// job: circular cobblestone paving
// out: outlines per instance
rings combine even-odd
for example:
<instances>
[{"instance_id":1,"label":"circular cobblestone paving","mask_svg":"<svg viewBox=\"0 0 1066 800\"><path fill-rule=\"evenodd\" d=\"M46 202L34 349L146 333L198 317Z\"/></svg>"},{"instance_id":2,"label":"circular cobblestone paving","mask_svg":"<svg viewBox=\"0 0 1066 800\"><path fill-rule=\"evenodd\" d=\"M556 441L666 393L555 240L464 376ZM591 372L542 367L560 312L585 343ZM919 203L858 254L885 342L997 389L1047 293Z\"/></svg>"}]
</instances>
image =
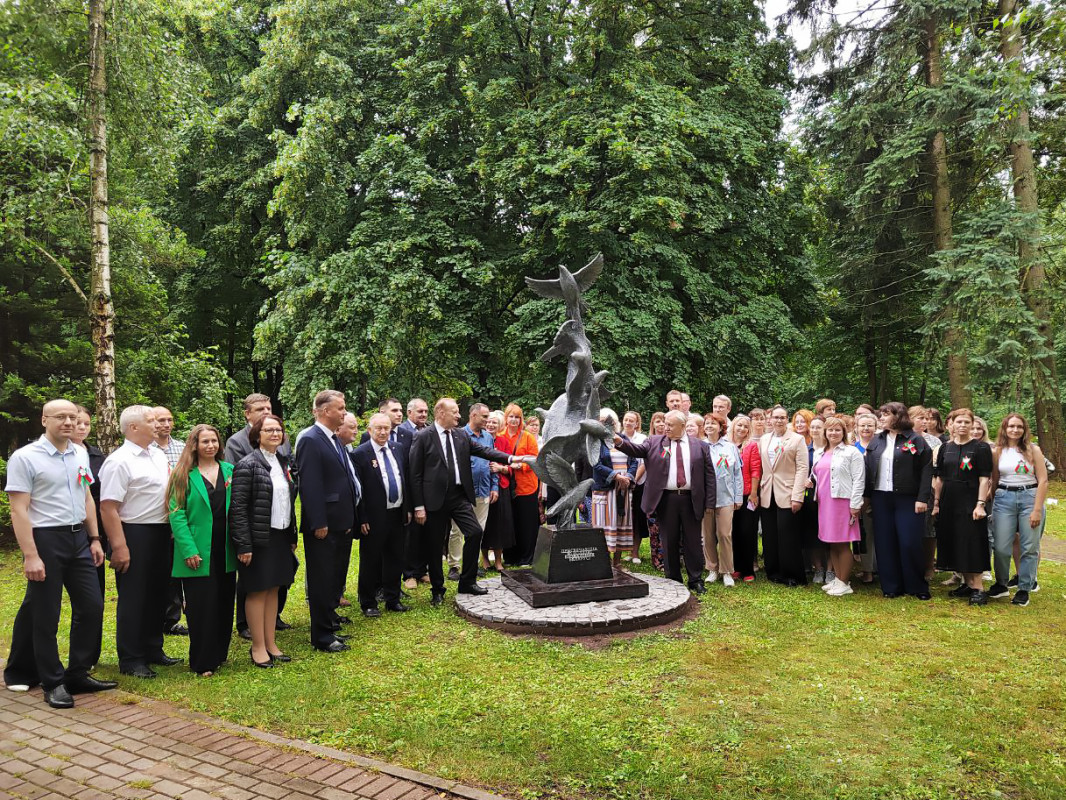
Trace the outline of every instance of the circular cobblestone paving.
<instances>
[{"instance_id":1,"label":"circular cobblestone paving","mask_svg":"<svg viewBox=\"0 0 1066 800\"><path fill-rule=\"evenodd\" d=\"M582 603L541 608L533 608L501 583L500 577L479 582L489 592L485 595L457 595L456 604L459 614L473 622L505 632L557 636L597 635L627 632L666 624L683 616L696 602L685 585L659 576L631 573L648 584L650 591L647 597Z\"/></svg>"}]
</instances>

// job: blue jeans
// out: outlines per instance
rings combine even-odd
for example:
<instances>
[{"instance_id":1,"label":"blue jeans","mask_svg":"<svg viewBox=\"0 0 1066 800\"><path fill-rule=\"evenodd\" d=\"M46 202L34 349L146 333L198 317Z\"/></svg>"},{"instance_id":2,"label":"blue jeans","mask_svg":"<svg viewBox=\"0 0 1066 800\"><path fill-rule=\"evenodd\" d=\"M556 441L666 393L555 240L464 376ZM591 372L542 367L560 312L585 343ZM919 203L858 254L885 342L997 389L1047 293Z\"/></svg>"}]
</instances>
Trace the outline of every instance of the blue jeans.
<instances>
[{"instance_id":1,"label":"blue jeans","mask_svg":"<svg viewBox=\"0 0 1066 800\"><path fill-rule=\"evenodd\" d=\"M1029 517L1033 510L1036 496L1036 487L1014 492L997 489L993 504L992 518L994 565L996 582L1006 585L1009 579L1014 537L1018 533L1021 552L1018 571L1018 590L1031 591L1035 585L1040 552L1040 541L1046 519L1046 512L1038 527L1032 528L1029 523Z\"/></svg>"}]
</instances>

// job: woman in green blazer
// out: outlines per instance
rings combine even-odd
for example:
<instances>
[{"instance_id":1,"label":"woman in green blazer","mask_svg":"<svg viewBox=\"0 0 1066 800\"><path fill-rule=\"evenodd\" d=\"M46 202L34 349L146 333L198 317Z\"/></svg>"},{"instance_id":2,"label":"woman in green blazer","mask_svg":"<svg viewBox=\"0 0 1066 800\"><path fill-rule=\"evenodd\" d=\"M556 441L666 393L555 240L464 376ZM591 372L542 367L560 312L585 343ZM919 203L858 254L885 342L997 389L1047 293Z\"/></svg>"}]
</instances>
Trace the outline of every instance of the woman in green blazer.
<instances>
[{"instance_id":1,"label":"woman in green blazer","mask_svg":"<svg viewBox=\"0 0 1066 800\"><path fill-rule=\"evenodd\" d=\"M210 677L227 658L233 621L236 573L236 556L228 534L227 523L233 465L216 460L221 446L219 432L211 425L199 424L191 431L180 459L171 474L168 486L169 518L175 542L172 575L181 579L190 639L190 668L201 676Z\"/></svg>"}]
</instances>

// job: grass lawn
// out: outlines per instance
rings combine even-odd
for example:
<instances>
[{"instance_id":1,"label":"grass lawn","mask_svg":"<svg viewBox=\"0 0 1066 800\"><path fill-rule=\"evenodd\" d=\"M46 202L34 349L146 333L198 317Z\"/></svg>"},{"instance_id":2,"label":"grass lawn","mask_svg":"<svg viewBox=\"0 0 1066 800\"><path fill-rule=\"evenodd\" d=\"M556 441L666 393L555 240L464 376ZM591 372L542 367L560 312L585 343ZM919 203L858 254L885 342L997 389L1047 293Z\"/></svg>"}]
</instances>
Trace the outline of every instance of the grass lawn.
<instances>
[{"instance_id":1,"label":"grass lawn","mask_svg":"<svg viewBox=\"0 0 1066 800\"><path fill-rule=\"evenodd\" d=\"M719 584L706 595L698 618L671 633L642 636L597 649L531 639L516 639L472 626L446 609L430 609L428 588L417 589L412 613L354 622L351 653L315 654L307 640L307 613L297 584L285 617L297 627L279 638L295 661L271 672L254 669L236 636L230 665L206 681L179 667L165 669L154 682L121 678L123 688L245 724L376 757L520 798L884 798L1049 798L1066 798L1066 698L1061 677L1066 671L1066 566L1045 562L1040 569L1041 589L1027 609L999 600L980 610L948 598L938 584L932 602L884 599L868 586L845 598L829 599L816 588L790 590L764 583L727 590ZM17 550L0 550L0 648L6 655L10 626L24 587ZM116 677L113 582L108 597L101 677ZM1049 535L1066 536L1066 509L1051 508ZM186 656L187 639L168 637L168 653Z\"/></svg>"}]
</instances>

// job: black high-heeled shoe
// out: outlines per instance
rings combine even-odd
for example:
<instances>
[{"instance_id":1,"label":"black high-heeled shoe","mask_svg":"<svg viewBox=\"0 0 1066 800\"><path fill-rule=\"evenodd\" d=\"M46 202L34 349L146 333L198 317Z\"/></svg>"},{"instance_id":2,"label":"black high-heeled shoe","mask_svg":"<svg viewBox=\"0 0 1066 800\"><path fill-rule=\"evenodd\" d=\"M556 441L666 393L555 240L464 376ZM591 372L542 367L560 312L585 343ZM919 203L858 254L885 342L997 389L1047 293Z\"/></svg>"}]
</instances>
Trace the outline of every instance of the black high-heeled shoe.
<instances>
[{"instance_id":1,"label":"black high-heeled shoe","mask_svg":"<svg viewBox=\"0 0 1066 800\"><path fill-rule=\"evenodd\" d=\"M273 668L274 666L273 658L271 657L268 661L264 662L259 662L255 660L253 655L252 648L249 648L249 655L253 665L259 668Z\"/></svg>"},{"instance_id":2,"label":"black high-heeled shoe","mask_svg":"<svg viewBox=\"0 0 1066 800\"><path fill-rule=\"evenodd\" d=\"M287 655L282 653L276 654L271 654L268 652L271 662L284 663L290 663L293 659Z\"/></svg>"}]
</instances>

